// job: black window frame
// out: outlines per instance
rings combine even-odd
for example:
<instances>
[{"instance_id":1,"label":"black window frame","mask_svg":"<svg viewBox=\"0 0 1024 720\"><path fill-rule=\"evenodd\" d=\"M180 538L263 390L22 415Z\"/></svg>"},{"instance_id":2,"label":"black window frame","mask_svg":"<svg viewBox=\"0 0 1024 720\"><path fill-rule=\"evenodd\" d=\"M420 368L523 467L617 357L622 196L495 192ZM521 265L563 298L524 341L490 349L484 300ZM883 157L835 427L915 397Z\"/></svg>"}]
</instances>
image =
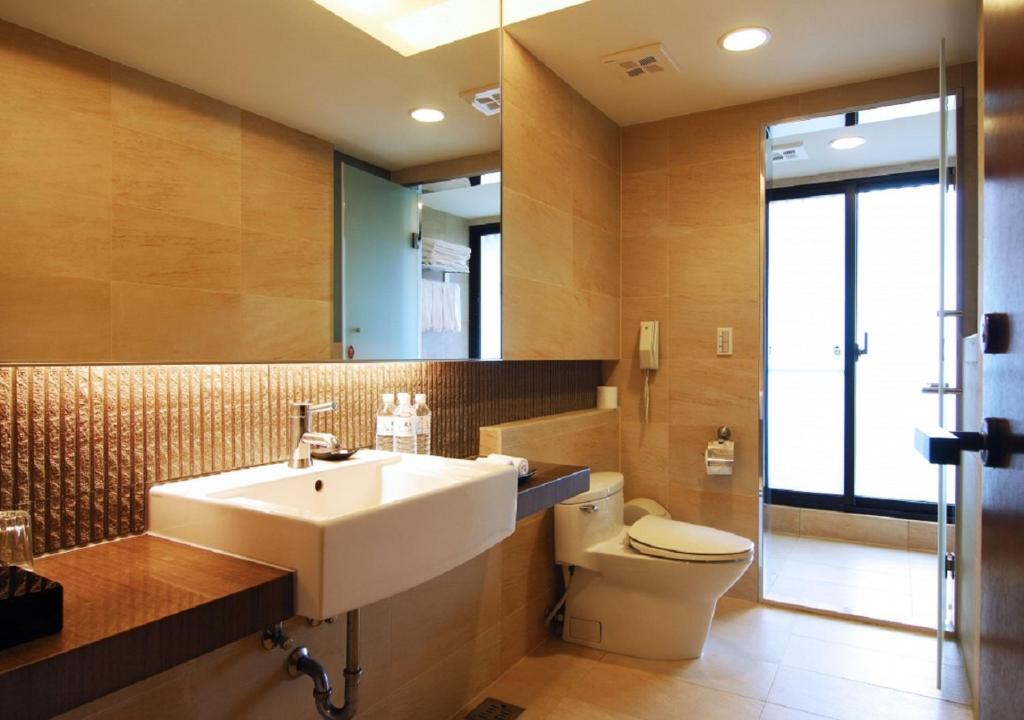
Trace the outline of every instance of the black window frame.
<instances>
[{"instance_id":1,"label":"black window frame","mask_svg":"<svg viewBox=\"0 0 1024 720\"><path fill-rule=\"evenodd\" d=\"M857 240L857 199L861 192L939 184L938 168L931 170L914 171L768 189L765 198L765 285L763 349L764 407L763 449L763 491L765 504L770 504L936 522L937 517L937 503L857 496L855 485L855 428L856 356L852 349L856 346ZM768 251L770 242L769 221L770 206L773 201L841 194L845 197L845 235L844 404L844 494L817 493L770 488L769 481L770 426L767 419L768 397L768 285L770 281ZM960 259L958 270L958 306L963 307L963 245L961 232L956 232L957 253ZM947 505L947 520L955 523L955 503ZM955 168L950 168L946 186L956 186ZM963 320L957 318L957 338L962 338ZM962 403L958 397L956 413L959 421Z\"/></svg>"}]
</instances>

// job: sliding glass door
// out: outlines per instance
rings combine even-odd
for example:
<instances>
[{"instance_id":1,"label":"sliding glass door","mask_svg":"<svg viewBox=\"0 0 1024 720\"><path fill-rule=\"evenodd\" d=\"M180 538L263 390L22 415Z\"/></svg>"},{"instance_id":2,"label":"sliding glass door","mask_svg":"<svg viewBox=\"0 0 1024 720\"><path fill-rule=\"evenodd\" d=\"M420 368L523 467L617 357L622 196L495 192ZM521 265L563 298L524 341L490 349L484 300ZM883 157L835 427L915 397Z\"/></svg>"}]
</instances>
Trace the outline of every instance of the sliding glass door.
<instances>
[{"instance_id":1,"label":"sliding glass door","mask_svg":"<svg viewBox=\"0 0 1024 720\"><path fill-rule=\"evenodd\" d=\"M767 484L770 502L934 519L937 494L934 469L913 450L913 427L938 424L937 402L928 385L938 382L936 300L939 290L937 172L925 172L775 190L769 192L768 227L767 384ZM956 386L957 318L949 318L946 387ZM952 295L947 307L955 307L957 273L955 243L948 243L953 249L945 263ZM956 395L947 396L946 420L955 421Z\"/></svg>"},{"instance_id":2,"label":"sliding glass door","mask_svg":"<svg viewBox=\"0 0 1024 720\"><path fill-rule=\"evenodd\" d=\"M856 315L857 337L867 338L869 352L861 356L856 364L855 488L858 496L930 503L937 502L936 470L913 448L913 428L939 425L936 396L928 386L938 381L939 366L936 353L939 341L936 306L939 289L939 201L937 183L900 187L868 188L857 195L857 274ZM947 389L955 387L958 349L956 317L947 318L945 380ZM956 395L944 395L945 417L955 429ZM956 290L956 252L947 258L948 288ZM945 307L956 307L955 294Z\"/></svg>"}]
</instances>

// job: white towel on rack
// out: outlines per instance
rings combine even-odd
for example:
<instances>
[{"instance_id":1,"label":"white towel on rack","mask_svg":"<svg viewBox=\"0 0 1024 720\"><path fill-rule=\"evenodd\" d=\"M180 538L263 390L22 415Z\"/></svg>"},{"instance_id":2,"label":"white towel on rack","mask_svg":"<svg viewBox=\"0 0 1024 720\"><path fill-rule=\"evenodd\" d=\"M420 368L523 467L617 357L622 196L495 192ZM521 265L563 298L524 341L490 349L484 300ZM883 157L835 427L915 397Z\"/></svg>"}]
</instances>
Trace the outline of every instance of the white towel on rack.
<instances>
[{"instance_id":1,"label":"white towel on rack","mask_svg":"<svg viewBox=\"0 0 1024 720\"><path fill-rule=\"evenodd\" d=\"M421 280L420 284L421 294L420 302L421 316L421 332L426 332L432 330L433 289L433 282L428 280Z\"/></svg>"},{"instance_id":2,"label":"white towel on rack","mask_svg":"<svg viewBox=\"0 0 1024 720\"><path fill-rule=\"evenodd\" d=\"M439 282L427 280L421 280L421 332L462 332L461 299L461 287L455 282Z\"/></svg>"},{"instance_id":3,"label":"white towel on rack","mask_svg":"<svg viewBox=\"0 0 1024 720\"><path fill-rule=\"evenodd\" d=\"M421 246L422 250L422 265L457 272L469 272L468 264L471 254L471 248L437 239L431 238L423 238Z\"/></svg>"},{"instance_id":4,"label":"white towel on rack","mask_svg":"<svg viewBox=\"0 0 1024 720\"><path fill-rule=\"evenodd\" d=\"M443 288L444 326L445 331L450 332L462 332L461 304L461 288L457 283L451 282L446 282L441 284Z\"/></svg>"}]
</instances>

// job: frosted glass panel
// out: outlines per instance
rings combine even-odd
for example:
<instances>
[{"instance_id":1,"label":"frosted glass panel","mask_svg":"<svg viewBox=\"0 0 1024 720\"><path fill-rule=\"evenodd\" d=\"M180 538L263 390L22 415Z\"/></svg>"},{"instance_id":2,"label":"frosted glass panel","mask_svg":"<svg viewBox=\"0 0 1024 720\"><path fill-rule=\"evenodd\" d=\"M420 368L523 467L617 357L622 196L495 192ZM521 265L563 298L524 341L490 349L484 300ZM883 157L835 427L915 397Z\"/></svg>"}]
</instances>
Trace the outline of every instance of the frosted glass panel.
<instances>
[{"instance_id":1,"label":"frosted glass panel","mask_svg":"<svg viewBox=\"0 0 1024 720\"><path fill-rule=\"evenodd\" d=\"M858 200L858 291L857 314L858 337L868 332L870 352L856 363L856 438L855 489L858 496L937 502L936 470L913 448L914 427L938 424L938 396L921 392L923 386L938 381L939 200L937 184L860 193ZM946 320L946 384L955 385L957 361L956 322L951 318ZM955 243L951 242L947 266L947 287L952 288L946 307L955 307L956 269ZM947 427L955 428L956 409L955 396L945 396Z\"/></svg>"},{"instance_id":2,"label":"frosted glass panel","mask_svg":"<svg viewBox=\"0 0 1024 720\"><path fill-rule=\"evenodd\" d=\"M770 488L834 494L843 493L844 347L844 291L845 261L844 238L844 194L834 194L801 199L774 201L770 203L768 245L769 278L768 282L767 479Z\"/></svg>"},{"instance_id":3,"label":"frosted glass panel","mask_svg":"<svg viewBox=\"0 0 1024 720\"><path fill-rule=\"evenodd\" d=\"M483 235L480 240L480 261L481 283L480 312L480 358L485 359L497 359L501 358L502 334L501 280L501 234Z\"/></svg>"}]
</instances>

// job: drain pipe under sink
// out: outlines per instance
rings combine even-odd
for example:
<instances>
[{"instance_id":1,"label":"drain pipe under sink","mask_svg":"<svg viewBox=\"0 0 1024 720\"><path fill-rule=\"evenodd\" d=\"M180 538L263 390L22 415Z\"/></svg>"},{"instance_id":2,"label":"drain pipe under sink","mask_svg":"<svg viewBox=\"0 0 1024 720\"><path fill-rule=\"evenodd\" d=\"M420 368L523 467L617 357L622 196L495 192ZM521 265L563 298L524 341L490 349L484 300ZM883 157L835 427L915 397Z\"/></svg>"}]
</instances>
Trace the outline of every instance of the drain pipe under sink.
<instances>
[{"instance_id":1,"label":"drain pipe under sink","mask_svg":"<svg viewBox=\"0 0 1024 720\"><path fill-rule=\"evenodd\" d=\"M303 646L294 650L288 658L288 674L293 677L305 675L311 678L314 684L313 695L317 710L322 718L329 720L348 720L356 715L358 707L358 687L363 671L359 664L359 610L351 610L346 615L346 664L344 669L345 701L341 707L335 707L332 702L333 689L328 674L322 665L311 657L307 648Z\"/></svg>"}]
</instances>

